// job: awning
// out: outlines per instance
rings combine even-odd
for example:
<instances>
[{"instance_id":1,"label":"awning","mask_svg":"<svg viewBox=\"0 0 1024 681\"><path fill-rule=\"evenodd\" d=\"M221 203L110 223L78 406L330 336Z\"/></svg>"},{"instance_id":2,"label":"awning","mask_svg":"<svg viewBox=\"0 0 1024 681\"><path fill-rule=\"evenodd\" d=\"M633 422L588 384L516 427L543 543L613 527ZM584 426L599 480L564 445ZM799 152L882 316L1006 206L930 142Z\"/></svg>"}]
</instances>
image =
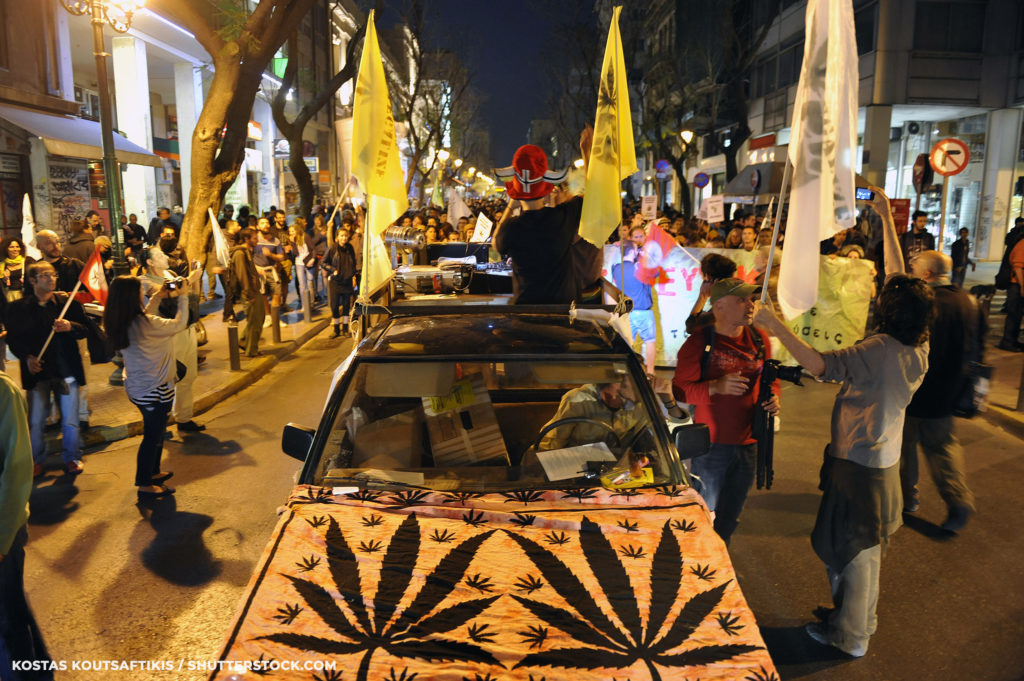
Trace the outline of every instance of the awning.
<instances>
[{"instance_id":1,"label":"awning","mask_svg":"<svg viewBox=\"0 0 1024 681\"><path fill-rule=\"evenodd\" d=\"M101 135L100 123L77 117L43 113L15 107L0 105L0 118L5 119L42 139L49 153L54 155L95 160L102 160ZM122 163L162 167L161 158L115 132L113 136L117 161Z\"/></svg>"},{"instance_id":2,"label":"awning","mask_svg":"<svg viewBox=\"0 0 1024 681\"><path fill-rule=\"evenodd\" d=\"M727 184L722 191L724 202L760 205L767 205L773 197L777 199L780 192L785 166L785 160L756 164L751 164L745 167L731 180ZM860 187L867 187L869 183L861 176L855 173L855 186Z\"/></svg>"}]
</instances>

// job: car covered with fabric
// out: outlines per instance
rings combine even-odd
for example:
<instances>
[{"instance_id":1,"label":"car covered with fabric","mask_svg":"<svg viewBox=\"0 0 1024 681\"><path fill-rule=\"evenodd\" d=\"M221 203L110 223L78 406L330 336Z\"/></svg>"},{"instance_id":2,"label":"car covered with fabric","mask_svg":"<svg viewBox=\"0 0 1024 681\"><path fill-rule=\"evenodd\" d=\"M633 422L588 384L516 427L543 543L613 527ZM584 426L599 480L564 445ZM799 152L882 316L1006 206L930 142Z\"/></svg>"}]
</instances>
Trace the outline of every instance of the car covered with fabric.
<instances>
[{"instance_id":1,"label":"car covered with fabric","mask_svg":"<svg viewBox=\"0 0 1024 681\"><path fill-rule=\"evenodd\" d=\"M708 436L703 426L682 426L672 433L639 358L615 330L609 314L601 310L461 306L391 309L391 315L366 336L338 370L317 430L286 426L284 450L306 462L254 576L220 658L227 664L210 678L253 679L268 670L278 679L472 679L778 679L757 625L739 587L726 548L714 532L706 505L690 486L681 459L704 452Z\"/></svg>"}]
</instances>

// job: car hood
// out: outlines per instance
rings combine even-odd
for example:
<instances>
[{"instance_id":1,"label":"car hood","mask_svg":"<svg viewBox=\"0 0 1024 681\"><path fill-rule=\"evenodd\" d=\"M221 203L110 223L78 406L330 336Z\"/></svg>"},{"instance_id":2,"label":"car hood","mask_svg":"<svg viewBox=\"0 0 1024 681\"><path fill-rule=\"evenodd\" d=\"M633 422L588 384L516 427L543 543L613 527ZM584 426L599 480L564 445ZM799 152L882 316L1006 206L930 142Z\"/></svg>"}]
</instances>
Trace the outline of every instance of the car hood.
<instances>
[{"instance_id":1,"label":"car hood","mask_svg":"<svg viewBox=\"0 0 1024 681\"><path fill-rule=\"evenodd\" d=\"M740 590L724 544L713 531L706 506L693 489L671 487L617 492L598 488L480 494L418 490L391 492L300 486L294 490L243 599L243 605L220 659L253 665L262 661L277 679L331 678L314 665L332 661L346 679L419 678L571 679L585 681L615 677L676 679L691 678L773 678L774 668L752 614ZM226 664L210 677L226 679L238 670Z\"/></svg>"}]
</instances>

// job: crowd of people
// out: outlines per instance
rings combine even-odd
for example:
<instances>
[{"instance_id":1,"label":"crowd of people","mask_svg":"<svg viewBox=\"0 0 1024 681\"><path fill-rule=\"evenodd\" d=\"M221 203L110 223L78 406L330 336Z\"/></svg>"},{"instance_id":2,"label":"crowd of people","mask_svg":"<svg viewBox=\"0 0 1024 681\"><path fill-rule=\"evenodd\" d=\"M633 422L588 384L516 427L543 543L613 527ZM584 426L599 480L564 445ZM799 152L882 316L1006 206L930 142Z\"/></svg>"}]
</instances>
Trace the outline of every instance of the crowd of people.
<instances>
[{"instance_id":1,"label":"crowd of people","mask_svg":"<svg viewBox=\"0 0 1024 681\"><path fill-rule=\"evenodd\" d=\"M775 336L809 374L840 384L821 472L822 496L811 542L825 566L836 607L806 629L812 638L857 657L865 654L875 628L879 570L884 549L905 514L918 511L919 451L947 507L946 531L961 532L975 508L953 422L954 400L970 380L966 366L983 358L986 317L962 287L971 260L969 235L962 229L949 257L937 250L924 213L915 213L909 229L896 230L885 193L875 187L875 196L857 224L820 243L822 256L873 259L878 280L872 330L863 341L838 351L821 353L804 343L758 298L759 287L736 278L736 262L716 251L701 260L702 286L685 325L688 338L680 350L670 393L662 397L670 415L680 415L677 401L692 406L694 420L710 427L711 449L690 462L691 473L714 517L714 529L727 544L737 529L755 473L757 414L781 412L777 381L766 400L756 390ZM35 235L40 259L30 258L20 237L0 242L0 337L19 361L23 394L0 372L1 435L7 458L14 449L31 452L31 461L3 461L0 500L23 509L24 480L44 473L46 421L59 419L65 472L81 474L80 431L89 427L84 355L96 363L119 351L125 366L125 391L143 418L134 482L140 499L174 494L160 458L169 417L184 434L204 429L192 420L192 386L199 368L200 303L222 299L224 322L246 321L239 340L247 357L258 356L262 332L273 316L288 312L292 286L299 305L323 303L330 309L333 338L347 335L363 262L363 213L357 205L321 205L291 221L276 207L263 214L225 204L217 222L230 247L228 263L219 263L212 234L199 259L188 259L181 246L181 212L161 208L146 228L130 214L121 228L130 274L113 276L110 239L95 211L72 223L66 241L47 229ZM462 216L438 206L406 212L397 224L422 231L426 243L485 240L511 264L516 304L584 303L598 301L603 253L578 235L583 199L572 194L565 172L549 169L543 151L528 144L517 151L511 167L494 171L506 184L506 197L469 200ZM636 275L657 229L680 246L753 251L771 247L772 234L763 217L744 209L718 225L669 211L648 222L637 203L626 203L620 224L607 236L622 257L609 271L634 303L629 332L642 343L648 372L653 377L656 334L651 286ZM1008 317L1001 348L1018 352L1024 263L1024 219L1008 237L1005 258ZM86 262L98 249L110 284L101 326L72 294ZM24 522L0 532L0 549L23 557ZM624 399L605 392L577 396L614 414ZM589 162L590 130L579 141L585 164ZM5 497L6 477L17 476L17 492ZM482 234L477 221L485 214L495 226ZM901 263L885 261L899 251Z\"/></svg>"}]
</instances>

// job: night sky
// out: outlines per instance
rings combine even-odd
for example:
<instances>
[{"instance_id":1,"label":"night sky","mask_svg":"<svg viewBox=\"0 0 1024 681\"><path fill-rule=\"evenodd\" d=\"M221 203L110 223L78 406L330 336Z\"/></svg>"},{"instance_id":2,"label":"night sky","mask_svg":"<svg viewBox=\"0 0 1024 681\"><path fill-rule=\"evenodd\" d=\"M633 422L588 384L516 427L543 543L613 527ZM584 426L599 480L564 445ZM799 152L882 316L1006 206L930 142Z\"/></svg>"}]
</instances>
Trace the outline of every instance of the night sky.
<instances>
[{"instance_id":1,"label":"night sky","mask_svg":"<svg viewBox=\"0 0 1024 681\"><path fill-rule=\"evenodd\" d=\"M509 165L516 149L525 142L530 119L547 117L546 104L551 86L547 73L550 69L564 67L549 59L544 47L550 36L552 23L574 12L586 14L593 10L593 0L494 2L490 0L427 0L427 44L454 50L474 74L473 85L485 97L479 117L482 126L490 131L493 163L498 166Z\"/></svg>"}]
</instances>

